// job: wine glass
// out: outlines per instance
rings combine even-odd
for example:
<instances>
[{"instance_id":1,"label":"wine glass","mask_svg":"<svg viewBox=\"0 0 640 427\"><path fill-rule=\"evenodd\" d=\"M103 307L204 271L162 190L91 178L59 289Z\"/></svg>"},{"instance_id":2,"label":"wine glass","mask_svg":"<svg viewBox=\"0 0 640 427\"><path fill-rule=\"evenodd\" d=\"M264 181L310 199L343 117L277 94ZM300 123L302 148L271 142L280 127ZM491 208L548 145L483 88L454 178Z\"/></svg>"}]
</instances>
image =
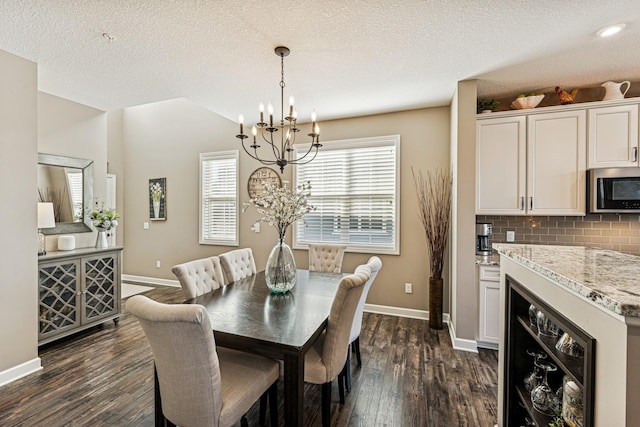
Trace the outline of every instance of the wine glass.
<instances>
[{"instance_id":1,"label":"wine glass","mask_svg":"<svg viewBox=\"0 0 640 427\"><path fill-rule=\"evenodd\" d=\"M546 336L557 337L559 328L554 322L541 311L537 311L537 319L538 335Z\"/></svg>"},{"instance_id":2,"label":"wine glass","mask_svg":"<svg viewBox=\"0 0 640 427\"><path fill-rule=\"evenodd\" d=\"M533 358L534 366L532 372L527 375L524 379L524 383L526 390L530 392L542 381L543 373L536 365L537 360L543 360L547 358L547 354L543 352L533 349L527 349L526 353Z\"/></svg>"},{"instance_id":3,"label":"wine glass","mask_svg":"<svg viewBox=\"0 0 640 427\"><path fill-rule=\"evenodd\" d=\"M537 313L538 311L534 304L529 305L528 314L530 326L535 329L537 326Z\"/></svg>"},{"instance_id":4,"label":"wine glass","mask_svg":"<svg viewBox=\"0 0 640 427\"><path fill-rule=\"evenodd\" d=\"M535 363L537 367L541 369L543 373L542 382L535 386L531 392L531 399L534 409L543 414L552 416L555 415L556 405L556 394L551 388L548 383L548 373L558 370L555 364L541 360L537 360Z\"/></svg>"}]
</instances>

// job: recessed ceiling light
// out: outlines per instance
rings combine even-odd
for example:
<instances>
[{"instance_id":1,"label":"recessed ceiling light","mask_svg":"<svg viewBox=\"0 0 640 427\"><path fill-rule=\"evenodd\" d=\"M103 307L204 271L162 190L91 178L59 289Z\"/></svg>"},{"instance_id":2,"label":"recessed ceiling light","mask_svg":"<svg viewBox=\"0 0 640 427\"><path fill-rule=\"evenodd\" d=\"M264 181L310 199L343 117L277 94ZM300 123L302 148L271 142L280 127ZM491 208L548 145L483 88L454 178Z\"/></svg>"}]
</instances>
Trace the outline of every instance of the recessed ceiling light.
<instances>
[{"instance_id":1,"label":"recessed ceiling light","mask_svg":"<svg viewBox=\"0 0 640 427\"><path fill-rule=\"evenodd\" d=\"M626 26L626 24L622 23L610 26L600 29L597 33L598 36L603 38L615 35L616 34L623 30Z\"/></svg>"}]
</instances>

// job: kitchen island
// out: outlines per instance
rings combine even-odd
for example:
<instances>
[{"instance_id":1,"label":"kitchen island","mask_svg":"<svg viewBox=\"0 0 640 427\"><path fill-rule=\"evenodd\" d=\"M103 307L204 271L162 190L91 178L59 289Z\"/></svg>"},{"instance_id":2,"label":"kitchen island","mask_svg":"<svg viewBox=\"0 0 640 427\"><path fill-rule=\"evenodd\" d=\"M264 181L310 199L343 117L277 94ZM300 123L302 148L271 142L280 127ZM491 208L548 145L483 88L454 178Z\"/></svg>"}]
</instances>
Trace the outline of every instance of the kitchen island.
<instances>
[{"instance_id":1,"label":"kitchen island","mask_svg":"<svg viewBox=\"0 0 640 427\"><path fill-rule=\"evenodd\" d=\"M538 426L542 426L547 420L531 407L530 397L521 383L534 363L523 349L538 345L559 367L555 380L564 376L574 379L584 394L584 426L640 426L640 403L637 397L640 390L640 257L593 248L535 245L493 244L500 255L500 306L505 308L500 314L498 421L501 426L513 425L527 414L531 414ZM585 357L576 361L556 350L551 338L538 336L535 326L530 326L526 311L530 303L535 304L547 315L581 340L585 347Z\"/></svg>"}]
</instances>

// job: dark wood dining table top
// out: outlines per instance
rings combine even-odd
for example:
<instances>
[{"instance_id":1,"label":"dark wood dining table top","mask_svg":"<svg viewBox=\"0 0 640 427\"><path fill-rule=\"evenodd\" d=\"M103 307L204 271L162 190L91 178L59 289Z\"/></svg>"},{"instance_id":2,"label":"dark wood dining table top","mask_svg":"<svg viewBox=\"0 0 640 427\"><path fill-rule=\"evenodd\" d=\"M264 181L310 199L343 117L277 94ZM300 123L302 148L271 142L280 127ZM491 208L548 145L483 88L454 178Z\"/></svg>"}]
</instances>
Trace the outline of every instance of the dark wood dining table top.
<instances>
[{"instance_id":1,"label":"dark wood dining table top","mask_svg":"<svg viewBox=\"0 0 640 427\"><path fill-rule=\"evenodd\" d=\"M283 351L296 352L313 344L308 341L324 329L336 291L344 274L313 272L306 270L297 270L297 281L295 286L289 293L282 295L271 294L266 284L263 271L188 301L205 306L210 319L218 345L227 345L231 341L234 346L245 348L242 342L253 346L263 344L279 353Z\"/></svg>"}]
</instances>

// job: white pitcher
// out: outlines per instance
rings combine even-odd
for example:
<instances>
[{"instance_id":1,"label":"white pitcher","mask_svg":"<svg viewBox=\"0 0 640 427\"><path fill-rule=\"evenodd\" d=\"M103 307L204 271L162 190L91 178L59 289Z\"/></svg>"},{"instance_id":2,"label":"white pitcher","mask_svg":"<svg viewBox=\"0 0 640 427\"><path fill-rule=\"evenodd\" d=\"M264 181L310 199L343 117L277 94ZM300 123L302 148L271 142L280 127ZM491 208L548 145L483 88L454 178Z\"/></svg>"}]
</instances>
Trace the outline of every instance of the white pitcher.
<instances>
[{"instance_id":1,"label":"white pitcher","mask_svg":"<svg viewBox=\"0 0 640 427\"><path fill-rule=\"evenodd\" d=\"M625 81L618 83L609 81L602 84L601 86L605 88L606 92L604 97L602 101L623 99L630 87L630 81ZM625 84L627 85L624 91L620 88Z\"/></svg>"}]
</instances>

